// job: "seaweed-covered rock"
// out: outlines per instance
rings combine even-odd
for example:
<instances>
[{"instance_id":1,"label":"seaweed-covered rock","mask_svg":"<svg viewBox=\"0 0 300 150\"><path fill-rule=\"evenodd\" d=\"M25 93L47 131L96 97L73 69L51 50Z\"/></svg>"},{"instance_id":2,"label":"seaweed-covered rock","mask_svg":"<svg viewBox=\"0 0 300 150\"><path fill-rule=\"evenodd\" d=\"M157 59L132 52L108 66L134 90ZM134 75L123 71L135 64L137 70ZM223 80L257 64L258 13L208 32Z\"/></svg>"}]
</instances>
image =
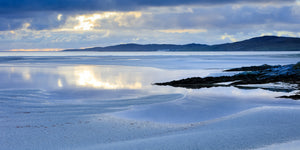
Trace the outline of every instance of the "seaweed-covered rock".
<instances>
[{"instance_id":1,"label":"seaweed-covered rock","mask_svg":"<svg viewBox=\"0 0 300 150\"><path fill-rule=\"evenodd\" d=\"M281 96L276 98L287 98L295 100L300 100L300 95L298 92L298 94L286 96Z\"/></svg>"},{"instance_id":2,"label":"seaweed-covered rock","mask_svg":"<svg viewBox=\"0 0 300 150\"><path fill-rule=\"evenodd\" d=\"M241 87L238 85L257 84L261 84L281 82L285 83L294 84L298 85L298 91L300 87L300 61L296 64L286 65L279 65L273 66L267 65L257 66L245 67L230 69L224 71L243 71L243 72L230 76L208 77L203 78L199 77L196 77L179 80L161 83L155 83L155 85L168 85L176 87L195 88L204 88L224 86L230 86ZM280 98L291 98L293 97L284 96ZM232 82L228 84L222 84L222 82ZM293 98L297 98L300 96L296 94Z\"/></svg>"},{"instance_id":3,"label":"seaweed-covered rock","mask_svg":"<svg viewBox=\"0 0 300 150\"><path fill-rule=\"evenodd\" d=\"M234 68L226 70L224 70L228 72L231 71L260 71L268 69L275 67L276 66L270 66L272 65L263 64L265 65L257 66L243 67L238 68Z\"/></svg>"}]
</instances>

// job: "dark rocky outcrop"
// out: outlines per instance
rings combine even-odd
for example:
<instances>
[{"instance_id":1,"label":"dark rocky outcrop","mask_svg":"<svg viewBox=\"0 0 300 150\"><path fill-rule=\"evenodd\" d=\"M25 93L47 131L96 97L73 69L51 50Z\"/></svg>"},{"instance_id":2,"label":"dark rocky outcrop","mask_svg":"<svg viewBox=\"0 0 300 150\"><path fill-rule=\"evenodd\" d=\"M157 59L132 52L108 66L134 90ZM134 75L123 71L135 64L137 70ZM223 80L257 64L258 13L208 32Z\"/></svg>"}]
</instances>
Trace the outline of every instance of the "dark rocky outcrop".
<instances>
[{"instance_id":1,"label":"dark rocky outcrop","mask_svg":"<svg viewBox=\"0 0 300 150\"><path fill-rule=\"evenodd\" d=\"M295 100L300 100L300 93L298 93L294 95L284 96L276 97L279 98L287 98Z\"/></svg>"},{"instance_id":2,"label":"dark rocky outcrop","mask_svg":"<svg viewBox=\"0 0 300 150\"><path fill-rule=\"evenodd\" d=\"M274 66L266 65L246 67L236 68L230 69L224 71L243 71L240 73L238 73L232 76L207 77L202 78L200 77L196 77L179 80L161 83L155 83L155 85L168 85L176 87L193 88L199 88L222 87L226 87L233 86L239 88L248 88L243 85L259 84L276 83L281 82L283 83L297 85L292 88L288 88L284 87L276 89L258 87L266 90L277 91L284 91L289 92L300 89L300 62L296 64L286 65L278 65ZM299 99L299 92L295 95L289 96L282 96L278 98L286 98ZM255 88L254 86L250 88Z\"/></svg>"},{"instance_id":3,"label":"dark rocky outcrop","mask_svg":"<svg viewBox=\"0 0 300 150\"><path fill-rule=\"evenodd\" d=\"M265 64L264 65L258 66L243 67L238 68L234 68L226 70L224 70L228 72L231 71L261 71L272 68L277 67L281 67L279 66L273 66Z\"/></svg>"}]
</instances>

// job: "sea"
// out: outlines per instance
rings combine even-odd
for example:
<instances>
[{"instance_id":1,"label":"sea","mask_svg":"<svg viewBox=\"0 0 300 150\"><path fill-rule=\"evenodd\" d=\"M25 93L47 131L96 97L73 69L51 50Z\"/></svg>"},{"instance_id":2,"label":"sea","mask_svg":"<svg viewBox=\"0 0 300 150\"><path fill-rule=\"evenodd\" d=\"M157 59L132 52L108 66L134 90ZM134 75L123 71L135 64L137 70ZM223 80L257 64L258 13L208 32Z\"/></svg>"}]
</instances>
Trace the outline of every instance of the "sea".
<instances>
[{"instance_id":1,"label":"sea","mask_svg":"<svg viewBox=\"0 0 300 150\"><path fill-rule=\"evenodd\" d=\"M300 61L300 51L258 52L162 52L0 52L0 149L7 150L29 149L34 150L60 150L73 149L77 150L118 149L126 150L157 149L187 150L210 149L234 150L241 149L300 149L300 101L284 98L276 98L283 95L291 95L298 92L296 86L282 83L244 86L246 88L230 87L217 87L194 89L166 86L160 86L153 84L192 77L205 77L210 76L233 75L239 72L223 72L227 69L245 66L294 64Z\"/></svg>"}]
</instances>

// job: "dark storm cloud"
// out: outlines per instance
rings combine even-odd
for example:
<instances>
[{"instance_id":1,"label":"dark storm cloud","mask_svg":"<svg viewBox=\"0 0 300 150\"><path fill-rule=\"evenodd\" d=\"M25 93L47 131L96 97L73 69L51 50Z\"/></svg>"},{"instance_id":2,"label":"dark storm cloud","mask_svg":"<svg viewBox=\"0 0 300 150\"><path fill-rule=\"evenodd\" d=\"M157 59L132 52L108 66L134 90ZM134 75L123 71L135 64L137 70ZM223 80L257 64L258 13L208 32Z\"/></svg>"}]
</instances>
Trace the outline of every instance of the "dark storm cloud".
<instances>
[{"instance_id":1,"label":"dark storm cloud","mask_svg":"<svg viewBox=\"0 0 300 150\"><path fill-rule=\"evenodd\" d=\"M119 11L134 10L138 10L146 7L157 6L168 6L189 5L217 5L221 4L244 3L264 3L268 2L275 3L280 3L295 2L295 0L0 0L0 13L16 13L30 11Z\"/></svg>"},{"instance_id":2,"label":"dark storm cloud","mask_svg":"<svg viewBox=\"0 0 300 150\"><path fill-rule=\"evenodd\" d=\"M158 14L144 15L144 19L142 24L140 24L140 28L159 29L193 29L202 28L210 30L218 29L233 30L243 30L246 28L252 28L256 26L265 25L285 25L300 24L300 14L293 11L297 7L289 6L283 6L279 7L275 6L264 6L260 7L256 5L254 6L241 6L238 8L233 8L230 4L225 6L198 8L193 9L193 12L173 13ZM135 23L136 27L139 23ZM290 29L286 27L285 30Z\"/></svg>"},{"instance_id":3,"label":"dark storm cloud","mask_svg":"<svg viewBox=\"0 0 300 150\"><path fill-rule=\"evenodd\" d=\"M23 20L15 19L11 19L9 20L5 18L0 18L0 31L7 30L12 30L17 29L22 27L22 23L23 24L26 22L22 19Z\"/></svg>"},{"instance_id":4,"label":"dark storm cloud","mask_svg":"<svg viewBox=\"0 0 300 150\"><path fill-rule=\"evenodd\" d=\"M57 19L57 17L59 13L55 12L53 12L41 11L36 13L30 12L26 12L18 14L5 14L7 15L0 14L0 31L10 30L14 30L19 29L23 27L24 23L30 23L30 25L29 29L39 30L56 28L65 23L65 17L61 17L63 18L60 20Z\"/></svg>"},{"instance_id":5,"label":"dark storm cloud","mask_svg":"<svg viewBox=\"0 0 300 150\"><path fill-rule=\"evenodd\" d=\"M40 30L45 29L49 29L58 27L65 22L62 20L58 21L56 17L59 13L63 13L65 16L78 14L82 13L82 14L94 11L125 11L140 10L147 7L168 6L193 5L207 5L205 6L214 5L232 4L247 3L288 3L295 2L295 0L0 0L0 31L7 30L13 30L21 28L24 23L26 22L31 24L30 29Z\"/></svg>"}]
</instances>

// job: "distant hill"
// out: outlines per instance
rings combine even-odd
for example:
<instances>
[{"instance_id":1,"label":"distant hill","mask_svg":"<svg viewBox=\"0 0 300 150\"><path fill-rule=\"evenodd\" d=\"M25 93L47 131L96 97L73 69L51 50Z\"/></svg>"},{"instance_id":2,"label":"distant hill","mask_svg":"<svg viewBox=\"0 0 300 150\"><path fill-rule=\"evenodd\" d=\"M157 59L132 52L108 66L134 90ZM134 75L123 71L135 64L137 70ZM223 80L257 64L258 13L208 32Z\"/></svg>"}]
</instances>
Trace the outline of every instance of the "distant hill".
<instances>
[{"instance_id":1,"label":"distant hill","mask_svg":"<svg viewBox=\"0 0 300 150\"><path fill-rule=\"evenodd\" d=\"M111 46L103 47L98 47L82 49L69 49L63 51L300 51L300 38L287 37L267 36L263 36L261 37L257 37L242 41L231 43L220 44L216 45L194 44L179 45L169 44L148 44L144 45L136 44L123 44Z\"/></svg>"},{"instance_id":2,"label":"distant hill","mask_svg":"<svg viewBox=\"0 0 300 150\"><path fill-rule=\"evenodd\" d=\"M263 36L261 37L257 37L242 41L217 45L212 45L209 50L218 51L222 50L231 51L300 51L300 38L287 37L267 36Z\"/></svg>"},{"instance_id":3,"label":"distant hill","mask_svg":"<svg viewBox=\"0 0 300 150\"><path fill-rule=\"evenodd\" d=\"M209 45L197 44L178 45L170 44L149 44L145 45L135 44L122 44L118 45L103 47L98 47L82 49L73 49L63 50L66 51L196 51L207 48L208 46Z\"/></svg>"}]
</instances>

